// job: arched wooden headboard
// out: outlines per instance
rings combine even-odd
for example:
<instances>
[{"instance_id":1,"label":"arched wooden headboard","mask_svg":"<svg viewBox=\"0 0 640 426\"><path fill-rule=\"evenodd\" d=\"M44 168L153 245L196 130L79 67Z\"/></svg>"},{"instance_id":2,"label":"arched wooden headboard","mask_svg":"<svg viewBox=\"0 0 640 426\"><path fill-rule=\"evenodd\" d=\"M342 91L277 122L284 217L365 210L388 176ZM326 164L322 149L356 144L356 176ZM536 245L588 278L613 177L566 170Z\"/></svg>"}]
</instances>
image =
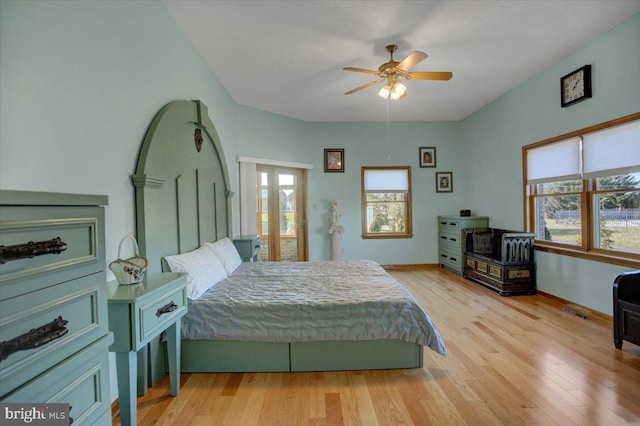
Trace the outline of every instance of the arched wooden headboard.
<instances>
[{"instance_id":1,"label":"arched wooden headboard","mask_svg":"<svg viewBox=\"0 0 640 426\"><path fill-rule=\"evenodd\" d=\"M207 107L199 101L178 100L168 103L156 114L146 133L140 151L135 173L131 176L135 187L137 237L141 255L149 260L149 271L161 271L161 257L186 252L198 247L207 241L215 241L231 234L231 212L229 176L223 151L217 132L208 115Z\"/></svg>"}]
</instances>

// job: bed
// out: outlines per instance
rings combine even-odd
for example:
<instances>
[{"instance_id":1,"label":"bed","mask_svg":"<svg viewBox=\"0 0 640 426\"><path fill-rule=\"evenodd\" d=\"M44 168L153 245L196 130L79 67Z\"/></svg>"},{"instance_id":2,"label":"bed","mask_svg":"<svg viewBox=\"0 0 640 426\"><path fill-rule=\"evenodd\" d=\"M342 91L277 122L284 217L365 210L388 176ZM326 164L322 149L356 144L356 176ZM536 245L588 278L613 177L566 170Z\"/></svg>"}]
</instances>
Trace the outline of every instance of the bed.
<instances>
[{"instance_id":1,"label":"bed","mask_svg":"<svg viewBox=\"0 0 640 426\"><path fill-rule=\"evenodd\" d=\"M311 371L404 368L415 368L423 366L423 350L425 346L443 355L446 350L432 322L408 291L373 261L329 261L292 263L242 263L201 294L189 300L188 313L183 322L181 365L184 372L221 371ZM153 120L143 141L135 173L132 177L136 192L137 236L141 254L148 259L150 271L167 270L166 259L198 251L217 241L229 241L231 226L231 203L233 194L229 189L229 176L219 138L204 106L200 101L174 101L163 107ZM162 373L160 352L152 346L149 360L152 365L152 384ZM287 326L292 320L291 312L297 314L303 325ZM391 294L405 305L395 305L383 297ZM359 296L347 302L345 291ZM313 309L306 303L309 299L317 302ZM274 315L289 310L289 317ZM366 314L356 318L353 314L358 310ZM257 295L255 299L245 299L246 294ZM381 310L371 310L376 303ZM374 297L363 299L364 293ZM244 317L238 315L243 307Z\"/></svg>"}]
</instances>

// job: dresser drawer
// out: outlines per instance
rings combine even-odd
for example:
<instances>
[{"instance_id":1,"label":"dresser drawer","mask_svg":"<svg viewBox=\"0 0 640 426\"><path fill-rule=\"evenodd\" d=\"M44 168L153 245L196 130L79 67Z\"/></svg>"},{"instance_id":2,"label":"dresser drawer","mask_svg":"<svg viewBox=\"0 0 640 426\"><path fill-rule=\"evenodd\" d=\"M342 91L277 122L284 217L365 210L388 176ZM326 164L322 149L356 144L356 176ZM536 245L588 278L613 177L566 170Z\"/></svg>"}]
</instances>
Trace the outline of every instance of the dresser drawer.
<instances>
[{"instance_id":1,"label":"dresser drawer","mask_svg":"<svg viewBox=\"0 0 640 426\"><path fill-rule=\"evenodd\" d=\"M156 335L158 331L167 328L167 325L175 321L176 317L181 317L186 311L186 288L182 286L158 298L145 305L140 306L137 313L139 315L140 337L139 341L144 342Z\"/></svg>"},{"instance_id":2,"label":"dresser drawer","mask_svg":"<svg viewBox=\"0 0 640 426\"><path fill-rule=\"evenodd\" d=\"M447 266L458 271L462 271L462 255L458 252L454 252L441 248L439 251L439 263L443 265Z\"/></svg>"},{"instance_id":3,"label":"dresser drawer","mask_svg":"<svg viewBox=\"0 0 640 426\"><path fill-rule=\"evenodd\" d=\"M439 218L439 228L442 230L447 230L447 229L460 232L461 230L461 224L460 220L441 218Z\"/></svg>"},{"instance_id":4,"label":"dresser drawer","mask_svg":"<svg viewBox=\"0 0 640 426\"><path fill-rule=\"evenodd\" d=\"M0 395L6 394L104 335L108 332L105 279L104 273L98 273L91 276L80 278L10 299L0 301L0 311L2 315L0 326L0 340L2 344L2 357L6 357L0 361ZM22 345L18 341L17 337L22 337ZM25 349L16 350L21 347Z\"/></svg>"},{"instance_id":5,"label":"dresser drawer","mask_svg":"<svg viewBox=\"0 0 640 426\"><path fill-rule=\"evenodd\" d=\"M448 247L454 250L460 250L461 246L461 242L462 236L461 232L452 232L448 229L440 229L439 234L439 241L441 245Z\"/></svg>"},{"instance_id":6,"label":"dresser drawer","mask_svg":"<svg viewBox=\"0 0 640 426\"><path fill-rule=\"evenodd\" d=\"M18 389L2 398L2 403L68 403L70 407L70 416L73 420L73 425L111 424L110 407L109 368L109 358L107 350L113 339L112 334L107 334L96 342L75 354Z\"/></svg>"},{"instance_id":7,"label":"dresser drawer","mask_svg":"<svg viewBox=\"0 0 640 426\"><path fill-rule=\"evenodd\" d=\"M102 207L32 206L2 206L0 212L0 246L4 246L1 254L5 263L0 264L0 298L4 300L47 287L76 278L104 271L105 267L104 244L104 213ZM27 258L22 257L31 250L42 254ZM36 245L26 246L28 242ZM53 242L59 238L58 244Z\"/></svg>"}]
</instances>

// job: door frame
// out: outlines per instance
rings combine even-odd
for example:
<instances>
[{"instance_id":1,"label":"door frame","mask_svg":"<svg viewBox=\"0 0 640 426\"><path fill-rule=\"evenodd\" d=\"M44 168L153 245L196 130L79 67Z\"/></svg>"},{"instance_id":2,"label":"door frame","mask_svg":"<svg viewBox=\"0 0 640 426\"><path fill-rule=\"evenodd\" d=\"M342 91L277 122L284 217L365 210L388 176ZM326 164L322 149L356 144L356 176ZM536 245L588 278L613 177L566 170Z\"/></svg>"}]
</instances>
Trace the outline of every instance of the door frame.
<instances>
[{"instance_id":1,"label":"door frame","mask_svg":"<svg viewBox=\"0 0 640 426\"><path fill-rule=\"evenodd\" d=\"M298 257L297 261L308 261L308 227L307 204L307 184L308 176L307 169L280 165L256 163L256 189L257 207L261 206L260 174L265 171L269 173L268 188L270 196L269 203L268 218L270 226L268 237L268 246L269 260L275 259L280 260L280 238L279 225L270 225L279 223L279 187L277 176L280 173L290 173L298 176L296 184L296 203L298 251ZM261 233L261 209L257 208L257 213L256 217L257 227ZM272 232L275 228L277 233ZM272 208L273 204L277 208Z\"/></svg>"}]
</instances>

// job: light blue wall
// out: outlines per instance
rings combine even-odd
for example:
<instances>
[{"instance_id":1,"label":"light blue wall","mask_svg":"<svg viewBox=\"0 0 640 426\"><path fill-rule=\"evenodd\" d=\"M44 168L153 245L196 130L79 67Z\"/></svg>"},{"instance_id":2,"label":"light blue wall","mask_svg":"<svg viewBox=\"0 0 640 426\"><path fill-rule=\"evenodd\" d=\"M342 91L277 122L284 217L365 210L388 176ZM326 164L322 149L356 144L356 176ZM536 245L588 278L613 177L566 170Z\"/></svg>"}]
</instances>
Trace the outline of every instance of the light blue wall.
<instances>
[{"instance_id":1,"label":"light blue wall","mask_svg":"<svg viewBox=\"0 0 640 426\"><path fill-rule=\"evenodd\" d=\"M330 237L327 231L329 223L329 200L334 199L338 200L342 218L340 222L346 232L341 236L342 259L372 259L384 264L421 264L438 262L436 216L440 214L451 214L467 206L464 200L464 187L458 183L457 176L462 172L460 131L457 123L397 123L391 123L389 130L386 123L308 123L309 142L312 146L314 169L310 174L309 227L310 254L313 259L330 259ZM361 235L361 166L392 166L412 166L413 238L388 240L362 240ZM345 148L345 173L324 173L323 158L323 148ZM454 172L454 193L435 193L435 170ZM437 169L419 167L419 150L421 146L436 146Z\"/></svg>"},{"instance_id":2,"label":"light blue wall","mask_svg":"<svg viewBox=\"0 0 640 426\"><path fill-rule=\"evenodd\" d=\"M464 120L461 124L464 143L464 167L467 172L462 180L469 205L490 216L490 225L500 228L523 229L522 173L522 146L640 111L640 14L638 14L547 69ZM607 264L569 257L537 252L537 286L541 290L612 315L611 288L613 280L619 273L630 269ZM562 76L586 64L592 65L593 81L593 98L566 108L560 108L559 80Z\"/></svg>"},{"instance_id":3,"label":"light blue wall","mask_svg":"<svg viewBox=\"0 0 640 426\"><path fill-rule=\"evenodd\" d=\"M160 108L174 99L201 99L207 106L225 147L227 158L235 158L235 114L236 106L160 3L145 1L125 2L9 1L1 0L0 16L0 187L14 189L107 194L110 204L106 211L106 259L115 259L119 240L126 234L134 234L134 193L130 178L134 170L140 145L149 123Z\"/></svg>"},{"instance_id":4,"label":"light blue wall","mask_svg":"<svg viewBox=\"0 0 640 426\"><path fill-rule=\"evenodd\" d=\"M159 1L16 1L0 0L0 188L13 189L108 194L110 203L106 210L106 259L115 259L121 236L135 232L133 187L130 180L144 133L155 113L165 104L174 99L202 99L222 141L231 177L232 190L238 191L237 155L243 155L314 164L309 176L309 201L310 259L329 259L328 202L333 198L339 199L345 233L342 237L345 258L371 258L382 263L437 263L436 216L468 208L478 214L489 215L495 226L518 228L522 225L520 146L640 110L640 14L618 27L460 123L391 123L389 145L386 123L306 123L235 104ZM363 241L360 237L360 167L364 165L412 165L414 238L394 241ZM538 284L542 290L610 314L611 279L624 268L560 256L538 254ZM587 63L594 65L594 98L568 109L560 109L558 95L559 77ZM454 171L454 193L435 194L434 169L417 168L419 146L437 146L438 171ZM325 147L345 147L346 170L344 174L323 173L322 154ZM239 231L238 197L234 197L234 229Z\"/></svg>"}]
</instances>

